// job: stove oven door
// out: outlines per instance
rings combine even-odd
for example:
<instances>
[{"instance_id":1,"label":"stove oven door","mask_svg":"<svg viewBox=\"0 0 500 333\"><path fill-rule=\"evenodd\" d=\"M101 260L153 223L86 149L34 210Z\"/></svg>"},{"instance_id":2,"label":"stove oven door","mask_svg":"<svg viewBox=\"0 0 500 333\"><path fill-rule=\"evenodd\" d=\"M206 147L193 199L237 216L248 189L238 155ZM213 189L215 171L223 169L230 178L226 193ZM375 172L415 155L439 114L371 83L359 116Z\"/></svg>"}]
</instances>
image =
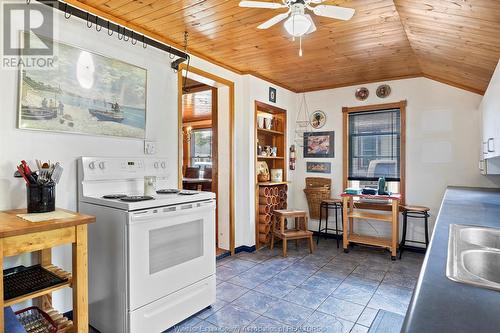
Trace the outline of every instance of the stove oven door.
<instances>
[{"instance_id":1,"label":"stove oven door","mask_svg":"<svg viewBox=\"0 0 500 333\"><path fill-rule=\"evenodd\" d=\"M205 202L189 203L175 206L155 208L130 213L129 230L129 260L128 264L129 280L129 311L133 311L145 305L215 274L215 201L206 201Z\"/></svg>"}]
</instances>

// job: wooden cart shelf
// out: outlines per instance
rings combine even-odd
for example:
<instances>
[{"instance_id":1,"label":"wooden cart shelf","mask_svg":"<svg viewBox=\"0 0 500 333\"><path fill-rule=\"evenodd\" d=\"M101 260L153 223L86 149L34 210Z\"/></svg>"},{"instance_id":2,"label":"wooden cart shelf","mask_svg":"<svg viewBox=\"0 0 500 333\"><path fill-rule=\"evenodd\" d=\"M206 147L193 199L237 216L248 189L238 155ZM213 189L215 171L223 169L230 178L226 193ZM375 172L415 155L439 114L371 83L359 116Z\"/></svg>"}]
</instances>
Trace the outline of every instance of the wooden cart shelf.
<instances>
[{"instance_id":1,"label":"wooden cart shelf","mask_svg":"<svg viewBox=\"0 0 500 333\"><path fill-rule=\"evenodd\" d=\"M353 195L345 193L341 195L343 202L343 247L345 252L348 252L348 247L350 242L388 248L391 252L391 259L395 261L397 251L399 230L399 205L401 197L397 194L393 195ZM354 233L354 219L367 219L381 221L391 223L391 231L390 238L385 238L363 235ZM391 213L376 213L364 210L360 207L356 207L355 199L365 199L386 200L391 201ZM370 210L372 205L368 204L367 208Z\"/></svg>"},{"instance_id":2,"label":"wooden cart shelf","mask_svg":"<svg viewBox=\"0 0 500 333\"><path fill-rule=\"evenodd\" d=\"M290 182L282 181L284 182L260 182L256 184L259 186L273 186L282 185L286 185Z\"/></svg>"},{"instance_id":3,"label":"wooden cart shelf","mask_svg":"<svg viewBox=\"0 0 500 333\"><path fill-rule=\"evenodd\" d=\"M350 218L359 218L375 220L388 222L392 222L392 215L390 214L384 214L368 212L357 210L354 211L349 213L346 215Z\"/></svg>"},{"instance_id":4,"label":"wooden cart shelf","mask_svg":"<svg viewBox=\"0 0 500 333\"><path fill-rule=\"evenodd\" d=\"M31 299L57 323L58 333L88 333L88 273L87 224L94 222L95 217L67 211L72 217L33 223L22 219L16 215L26 213L25 209L0 212L0 265L2 265L5 257L34 252L38 254L40 264L45 268L63 278L69 278L66 282L41 290L5 301L0 297L0 333L4 333L4 307ZM71 286L73 297L73 322L52 308L52 292ZM51 248L62 244L72 244L72 274L52 264ZM3 294L3 270L0 270L0 294Z\"/></svg>"},{"instance_id":5,"label":"wooden cart shelf","mask_svg":"<svg viewBox=\"0 0 500 333\"><path fill-rule=\"evenodd\" d=\"M348 238L350 242L367 244L370 245L383 247L390 248L392 240L388 238L361 235L353 233L348 235Z\"/></svg>"},{"instance_id":6,"label":"wooden cart shelf","mask_svg":"<svg viewBox=\"0 0 500 333\"><path fill-rule=\"evenodd\" d=\"M4 306L9 306L28 300L46 295L50 295L51 293L64 288L72 286L72 281L71 274L54 265L47 266L42 266L46 269L57 275L62 278L68 278L68 281L40 290L24 295L19 296L15 298L7 300L4 300Z\"/></svg>"},{"instance_id":7,"label":"wooden cart shelf","mask_svg":"<svg viewBox=\"0 0 500 333\"><path fill-rule=\"evenodd\" d=\"M257 131L260 133L275 135L284 135L284 133L280 131L266 129L257 127Z\"/></svg>"}]
</instances>

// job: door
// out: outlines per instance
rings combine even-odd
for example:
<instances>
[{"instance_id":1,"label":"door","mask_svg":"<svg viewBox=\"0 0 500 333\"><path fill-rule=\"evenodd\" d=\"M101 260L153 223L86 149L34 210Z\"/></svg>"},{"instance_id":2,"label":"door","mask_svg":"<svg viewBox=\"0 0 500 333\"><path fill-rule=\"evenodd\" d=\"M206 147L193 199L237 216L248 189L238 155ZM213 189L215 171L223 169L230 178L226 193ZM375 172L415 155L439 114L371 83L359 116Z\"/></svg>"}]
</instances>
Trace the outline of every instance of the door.
<instances>
[{"instance_id":1,"label":"door","mask_svg":"<svg viewBox=\"0 0 500 333\"><path fill-rule=\"evenodd\" d=\"M129 278L129 311L133 311L138 308L178 290L215 274L215 201L205 201L152 209L136 212L131 212L128 232L129 238L129 261L128 266Z\"/></svg>"}]
</instances>

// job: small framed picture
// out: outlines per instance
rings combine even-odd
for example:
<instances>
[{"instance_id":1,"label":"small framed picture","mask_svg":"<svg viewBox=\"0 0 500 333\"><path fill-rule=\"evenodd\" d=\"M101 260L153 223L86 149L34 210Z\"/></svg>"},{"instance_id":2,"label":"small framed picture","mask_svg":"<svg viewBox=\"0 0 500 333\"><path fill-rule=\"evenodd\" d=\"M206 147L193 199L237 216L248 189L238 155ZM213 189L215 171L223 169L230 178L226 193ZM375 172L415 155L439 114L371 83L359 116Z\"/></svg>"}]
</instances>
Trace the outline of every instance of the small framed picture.
<instances>
[{"instance_id":1,"label":"small framed picture","mask_svg":"<svg viewBox=\"0 0 500 333\"><path fill-rule=\"evenodd\" d=\"M276 89L272 87L269 87L269 101L273 103L276 103Z\"/></svg>"},{"instance_id":2,"label":"small framed picture","mask_svg":"<svg viewBox=\"0 0 500 333\"><path fill-rule=\"evenodd\" d=\"M325 132L305 132L303 136L304 142L303 148L303 152L304 158L334 158L334 131L327 131Z\"/></svg>"},{"instance_id":3,"label":"small framed picture","mask_svg":"<svg viewBox=\"0 0 500 333\"><path fill-rule=\"evenodd\" d=\"M331 172L331 163L329 162L306 162L306 172L311 173L321 173L330 174Z\"/></svg>"}]
</instances>

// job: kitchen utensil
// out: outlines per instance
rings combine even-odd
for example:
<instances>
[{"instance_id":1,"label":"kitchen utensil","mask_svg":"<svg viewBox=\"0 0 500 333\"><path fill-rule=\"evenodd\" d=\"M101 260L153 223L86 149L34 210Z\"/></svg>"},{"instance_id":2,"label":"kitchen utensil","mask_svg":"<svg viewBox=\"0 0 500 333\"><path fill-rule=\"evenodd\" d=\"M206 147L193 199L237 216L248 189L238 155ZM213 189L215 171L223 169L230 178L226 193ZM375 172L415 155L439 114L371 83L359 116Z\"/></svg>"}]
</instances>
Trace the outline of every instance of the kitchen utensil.
<instances>
[{"instance_id":1,"label":"kitchen utensil","mask_svg":"<svg viewBox=\"0 0 500 333\"><path fill-rule=\"evenodd\" d=\"M54 165L53 170L51 175L51 179L57 184L59 182L63 172L63 169L59 162L58 162Z\"/></svg>"}]
</instances>

